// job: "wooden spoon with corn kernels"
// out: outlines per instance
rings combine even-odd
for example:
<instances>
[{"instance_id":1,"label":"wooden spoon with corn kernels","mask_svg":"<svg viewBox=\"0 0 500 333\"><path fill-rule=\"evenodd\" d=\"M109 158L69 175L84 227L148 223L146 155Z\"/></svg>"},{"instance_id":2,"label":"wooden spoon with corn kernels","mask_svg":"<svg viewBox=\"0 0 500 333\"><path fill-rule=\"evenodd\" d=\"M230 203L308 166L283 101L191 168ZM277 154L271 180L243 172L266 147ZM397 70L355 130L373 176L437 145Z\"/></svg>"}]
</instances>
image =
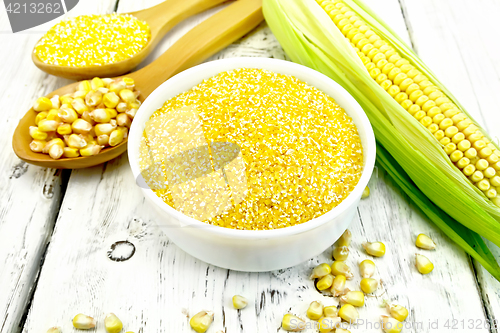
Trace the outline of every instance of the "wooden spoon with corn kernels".
<instances>
[{"instance_id":1,"label":"wooden spoon with corn kernels","mask_svg":"<svg viewBox=\"0 0 500 333\"><path fill-rule=\"evenodd\" d=\"M181 21L189 17L222 3L228 0L167 0L155 6L135 12L125 13L149 24L151 35L150 39L144 48L132 57L118 62L97 66L74 67L48 64L40 60L34 49L32 53L32 60L37 67L49 74L75 80L81 80L96 77L108 77L117 76L128 72L132 70L148 56L165 34Z\"/></svg>"},{"instance_id":2,"label":"wooden spoon with corn kernels","mask_svg":"<svg viewBox=\"0 0 500 333\"><path fill-rule=\"evenodd\" d=\"M250 31L263 21L262 8L262 0L238 0L201 23L188 32L157 59L149 65L140 70L126 76L134 79L136 89L140 91L139 100L143 101L161 84L172 76L199 63L224 48ZM126 151L127 143L126 139L117 146L105 148L96 156L53 159L48 155L31 151L29 145L32 139L29 133L29 127L34 125L37 113L32 107L20 121L13 135L13 149L17 156L28 163L44 167L66 169L72 169L90 167L106 162L120 155ZM79 82L76 82L56 90L45 96L49 98L55 95L61 96L75 91Z\"/></svg>"}]
</instances>

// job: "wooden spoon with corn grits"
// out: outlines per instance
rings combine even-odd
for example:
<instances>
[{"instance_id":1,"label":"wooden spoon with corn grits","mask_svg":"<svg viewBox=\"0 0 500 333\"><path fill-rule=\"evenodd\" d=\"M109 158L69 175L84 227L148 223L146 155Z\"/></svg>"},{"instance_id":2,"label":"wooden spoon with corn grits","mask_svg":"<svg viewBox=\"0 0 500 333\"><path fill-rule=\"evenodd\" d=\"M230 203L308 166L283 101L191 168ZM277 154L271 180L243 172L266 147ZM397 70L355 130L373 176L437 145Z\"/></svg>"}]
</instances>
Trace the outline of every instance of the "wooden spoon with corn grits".
<instances>
[{"instance_id":1,"label":"wooden spoon with corn grits","mask_svg":"<svg viewBox=\"0 0 500 333\"><path fill-rule=\"evenodd\" d=\"M139 100L143 101L161 84L172 76L199 63L227 46L249 32L263 21L262 8L262 0L238 0L201 23L195 27L177 41L163 54L149 65L137 71L127 75L135 80L136 89L140 91ZM63 158L55 160L46 154L32 152L29 146L32 139L29 134L29 126L34 126L37 113L32 107L19 122L13 136L13 149L17 156L28 163L44 167L66 169L72 169L90 167L109 161L125 152L127 147L127 140L114 147L108 147L102 150L99 154L89 157ZM54 95L60 96L76 91L77 82L56 90L46 96L50 98Z\"/></svg>"},{"instance_id":2,"label":"wooden spoon with corn grits","mask_svg":"<svg viewBox=\"0 0 500 333\"><path fill-rule=\"evenodd\" d=\"M145 59L155 47L165 34L181 21L191 16L222 3L228 0L167 0L155 6L139 11L127 13L142 21L144 21L150 26L151 37L147 45L139 52L130 58L114 63L98 66L74 67L48 64L41 61L33 50L32 55L32 59L34 63L38 68L47 73L57 76L75 80L81 80L96 77L110 77L120 75L129 72Z\"/></svg>"}]
</instances>

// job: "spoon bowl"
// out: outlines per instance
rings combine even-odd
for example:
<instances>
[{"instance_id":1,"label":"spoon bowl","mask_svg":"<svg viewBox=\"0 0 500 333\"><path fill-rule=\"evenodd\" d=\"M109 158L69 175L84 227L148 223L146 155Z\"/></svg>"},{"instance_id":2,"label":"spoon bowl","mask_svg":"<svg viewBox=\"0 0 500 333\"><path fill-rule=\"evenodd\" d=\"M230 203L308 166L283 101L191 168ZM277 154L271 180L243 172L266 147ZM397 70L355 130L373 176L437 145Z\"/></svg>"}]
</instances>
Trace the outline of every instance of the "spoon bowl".
<instances>
[{"instance_id":1,"label":"spoon bowl","mask_svg":"<svg viewBox=\"0 0 500 333\"><path fill-rule=\"evenodd\" d=\"M149 25L151 34L150 40L143 49L130 58L117 62L99 66L93 66L77 67L48 64L40 60L34 49L32 53L32 60L37 67L48 74L75 80L81 80L96 77L114 77L129 72L140 64L152 51L167 32L184 19L199 13L205 10L220 4L228 0L167 0L157 5L140 11L126 13L142 21L144 21Z\"/></svg>"},{"instance_id":2,"label":"spoon bowl","mask_svg":"<svg viewBox=\"0 0 500 333\"><path fill-rule=\"evenodd\" d=\"M140 93L138 99L142 102L161 84L172 76L201 62L224 48L249 32L263 21L262 6L262 0L238 0L193 28L176 42L156 60L147 66L126 76L134 79L136 88ZM53 159L48 155L31 151L29 145L32 139L29 134L29 126L34 126L37 113L32 107L19 122L12 139L13 149L17 156L28 163L44 167L63 169L73 169L91 167L113 159L127 150L127 140L114 147L108 147L104 149L97 155L86 157L62 158L57 160ZM75 92L78 82L76 82L55 90L46 96L50 98L55 95L62 95Z\"/></svg>"}]
</instances>

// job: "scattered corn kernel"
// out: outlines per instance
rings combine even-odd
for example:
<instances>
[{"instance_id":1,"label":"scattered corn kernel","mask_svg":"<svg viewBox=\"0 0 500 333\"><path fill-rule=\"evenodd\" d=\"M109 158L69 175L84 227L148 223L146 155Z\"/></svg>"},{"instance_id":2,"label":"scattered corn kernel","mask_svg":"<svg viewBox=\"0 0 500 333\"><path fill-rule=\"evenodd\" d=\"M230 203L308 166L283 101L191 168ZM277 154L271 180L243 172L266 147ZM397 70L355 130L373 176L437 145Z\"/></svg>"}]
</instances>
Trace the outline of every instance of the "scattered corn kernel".
<instances>
[{"instance_id":1,"label":"scattered corn kernel","mask_svg":"<svg viewBox=\"0 0 500 333\"><path fill-rule=\"evenodd\" d=\"M244 297L239 295L235 295L232 299L232 302L235 309L241 309L245 308L248 304L248 300Z\"/></svg>"},{"instance_id":2,"label":"scattered corn kernel","mask_svg":"<svg viewBox=\"0 0 500 333\"><path fill-rule=\"evenodd\" d=\"M436 248L436 244L435 243L431 238L424 234L419 234L417 237L416 242L416 246L420 248L428 250L432 250Z\"/></svg>"},{"instance_id":3,"label":"scattered corn kernel","mask_svg":"<svg viewBox=\"0 0 500 333\"><path fill-rule=\"evenodd\" d=\"M342 261L334 261L331 267L332 274L335 275L342 275L346 277L347 279L351 279L353 277L353 273L351 271L350 267Z\"/></svg>"},{"instance_id":4,"label":"scattered corn kernel","mask_svg":"<svg viewBox=\"0 0 500 333\"><path fill-rule=\"evenodd\" d=\"M317 284L316 282L316 287L320 290L325 290L331 287L333 283L334 277L333 275L329 274L318 280Z\"/></svg>"},{"instance_id":5,"label":"scattered corn kernel","mask_svg":"<svg viewBox=\"0 0 500 333\"><path fill-rule=\"evenodd\" d=\"M358 312L354 306L350 304L344 304L340 309L338 314L340 318L350 323L355 323L359 316Z\"/></svg>"},{"instance_id":6,"label":"scattered corn kernel","mask_svg":"<svg viewBox=\"0 0 500 333\"><path fill-rule=\"evenodd\" d=\"M369 294L374 292L378 287L378 281L372 278L363 278L360 283L360 287L362 291L366 294Z\"/></svg>"},{"instance_id":7,"label":"scattered corn kernel","mask_svg":"<svg viewBox=\"0 0 500 333\"><path fill-rule=\"evenodd\" d=\"M336 244L339 247L345 246L347 247L349 246L351 242L352 236L351 232L347 229L341 236L337 241Z\"/></svg>"},{"instance_id":8,"label":"scattered corn kernel","mask_svg":"<svg viewBox=\"0 0 500 333\"><path fill-rule=\"evenodd\" d=\"M327 263L322 263L314 268L310 278L311 279L321 278L331 273L331 269L330 265L326 264Z\"/></svg>"},{"instance_id":9,"label":"scattered corn kernel","mask_svg":"<svg viewBox=\"0 0 500 333\"><path fill-rule=\"evenodd\" d=\"M432 262L426 257L422 255L418 254L416 254L416 266L418 271L422 274L427 274L431 272L434 268L434 266Z\"/></svg>"},{"instance_id":10,"label":"scattered corn kernel","mask_svg":"<svg viewBox=\"0 0 500 333\"><path fill-rule=\"evenodd\" d=\"M366 242L362 244L362 245L366 252L370 255L377 257L382 257L385 253L385 245L381 242Z\"/></svg>"},{"instance_id":11,"label":"scattered corn kernel","mask_svg":"<svg viewBox=\"0 0 500 333\"><path fill-rule=\"evenodd\" d=\"M386 304L386 308L387 310L391 315L391 316L400 322L403 322L408 316L408 310L404 307L400 305L394 304Z\"/></svg>"},{"instance_id":12,"label":"scattered corn kernel","mask_svg":"<svg viewBox=\"0 0 500 333\"><path fill-rule=\"evenodd\" d=\"M282 328L287 331L294 332L296 332L301 331L305 329L306 325L305 321L294 315L290 314L285 314L282 320Z\"/></svg>"},{"instance_id":13,"label":"scattered corn kernel","mask_svg":"<svg viewBox=\"0 0 500 333\"><path fill-rule=\"evenodd\" d=\"M318 327L319 333L327 333L335 331L338 326L339 326L341 322L341 318L339 317L321 317L318 321Z\"/></svg>"},{"instance_id":14,"label":"scattered corn kernel","mask_svg":"<svg viewBox=\"0 0 500 333\"><path fill-rule=\"evenodd\" d=\"M338 315L338 310L336 306L328 306L323 308L323 313L325 317L337 317Z\"/></svg>"},{"instance_id":15,"label":"scattered corn kernel","mask_svg":"<svg viewBox=\"0 0 500 333\"><path fill-rule=\"evenodd\" d=\"M192 317L189 322L192 329L196 331L198 333L202 333L206 332L209 327L212 323L214 318L214 314L213 312L201 311Z\"/></svg>"},{"instance_id":16,"label":"scattered corn kernel","mask_svg":"<svg viewBox=\"0 0 500 333\"><path fill-rule=\"evenodd\" d=\"M369 260L364 260L360 263L359 268L360 266L360 271L362 278L370 278L374 275L375 271L375 265L373 261Z\"/></svg>"},{"instance_id":17,"label":"scattered corn kernel","mask_svg":"<svg viewBox=\"0 0 500 333\"><path fill-rule=\"evenodd\" d=\"M73 326L77 329L86 330L94 328L96 325L95 319L91 317L83 314L77 314L73 319Z\"/></svg>"},{"instance_id":18,"label":"scattered corn kernel","mask_svg":"<svg viewBox=\"0 0 500 333\"><path fill-rule=\"evenodd\" d=\"M387 333L400 333L403 327L403 323L400 322L394 318L387 316L381 316L382 326L384 332Z\"/></svg>"},{"instance_id":19,"label":"scattered corn kernel","mask_svg":"<svg viewBox=\"0 0 500 333\"><path fill-rule=\"evenodd\" d=\"M123 324L121 320L113 313L109 313L106 317L105 316L104 323L105 328L108 333L119 333L123 328Z\"/></svg>"},{"instance_id":20,"label":"scattered corn kernel","mask_svg":"<svg viewBox=\"0 0 500 333\"><path fill-rule=\"evenodd\" d=\"M49 328L46 333L62 333L62 331L60 327L51 327L53 328Z\"/></svg>"},{"instance_id":21,"label":"scattered corn kernel","mask_svg":"<svg viewBox=\"0 0 500 333\"><path fill-rule=\"evenodd\" d=\"M349 252L349 251L348 247L344 246L340 247L337 247L333 250L332 255L335 261L336 260L340 261L344 261L347 259Z\"/></svg>"},{"instance_id":22,"label":"scattered corn kernel","mask_svg":"<svg viewBox=\"0 0 500 333\"><path fill-rule=\"evenodd\" d=\"M337 297L344 293L346 281L346 277L343 275L336 275L333 282L331 290L331 293L336 297Z\"/></svg>"},{"instance_id":23,"label":"scattered corn kernel","mask_svg":"<svg viewBox=\"0 0 500 333\"><path fill-rule=\"evenodd\" d=\"M35 53L41 61L48 64L75 67L99 66L118 62L134 56L146 46L150 38L150 29L146 22L141 21L130 15L113 13L106 15L85 15L74 17L61 21L50 29L42 38L35 47ZM87 92L93 89L89 81L85 81L89 85L85 87ZM104 86L104 82L92 81L94 88L98 84Z\"/></svg>"},{"instance_id":24,"label":"scattered corn kernel","mask_svg":"<svg viewBox=\"0 0 500 333\"><path fill-rule=\"evenodd\" d=\"M362 193L362 194L361 198L363 199L368 197L370 194L370 190L368 186L366 186Z\"/></svg>"},{"instance_id":25,"label":"scattered corn kernel","mask_svg":"<svg viewBox=\"0 0 500 333\"><path fill-rule=\"evenodd\" d=\"M348 291L346 294L341 296L340 299L342 302L353 305L353 306L360 307L364 305L364 293L360 291Z\"/></svg>"},{"instance_id":26,"label":"scattered corn kernel","mask_svg":"<svg viewBox=\"0 0 500 333\"><path fill-rule=\"evenodd\" d=\"M317 320L321 318L323 315L323 306L320 302L314 301L313 301L308 308L306 313L307 317L313 320Z\"/></svg>"}]
</instances>

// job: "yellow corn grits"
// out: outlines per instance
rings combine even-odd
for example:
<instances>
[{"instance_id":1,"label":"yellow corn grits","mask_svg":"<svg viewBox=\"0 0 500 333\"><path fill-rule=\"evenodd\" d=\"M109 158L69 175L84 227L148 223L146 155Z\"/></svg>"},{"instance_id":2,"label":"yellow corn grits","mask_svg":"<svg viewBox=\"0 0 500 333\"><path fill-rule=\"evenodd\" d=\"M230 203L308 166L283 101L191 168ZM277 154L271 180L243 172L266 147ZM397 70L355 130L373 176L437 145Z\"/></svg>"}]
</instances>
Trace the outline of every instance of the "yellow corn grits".
<instances>
[{"instance_id":1,"label":"yellow corn grits","mask_svg":"<svg viewBox=\"0 0 500 333\"><path fill-rule=\"evenodd\" d=\"M151 35L149 25L145 22L141 21L130 15L113 13L108 15L83 15L64 20L54 26L46 33L35 47L35 53L41 61L48 64L72 67L83 67L104 65L118 62L130 58L142 50L148 43Z\"/></svg>"},{"instance_id":2,"label":"yellow corn grits","mask_svg":"<svg viewBox=\"0 0 500 333\"><path fill-rule=\"evenodd\" d=\"M201 120L205 139L210 142L232 142L240 147L245 166L247 191L244 201L234 204L224 212L202 222L217 226L245 230L260 230L282 228L306 222L330 211L346 198L358 182L363 168L363 150L356 126L344 110L323 92L292 76L278 74L267 70L253 69L240 69L221 73L170 99L152 115L151 119L189 106L195 108ZM169 188L154 191L165 202L175 208ZM147 143L146 132L142 140Z\"/></svg>"}]
</instances>

